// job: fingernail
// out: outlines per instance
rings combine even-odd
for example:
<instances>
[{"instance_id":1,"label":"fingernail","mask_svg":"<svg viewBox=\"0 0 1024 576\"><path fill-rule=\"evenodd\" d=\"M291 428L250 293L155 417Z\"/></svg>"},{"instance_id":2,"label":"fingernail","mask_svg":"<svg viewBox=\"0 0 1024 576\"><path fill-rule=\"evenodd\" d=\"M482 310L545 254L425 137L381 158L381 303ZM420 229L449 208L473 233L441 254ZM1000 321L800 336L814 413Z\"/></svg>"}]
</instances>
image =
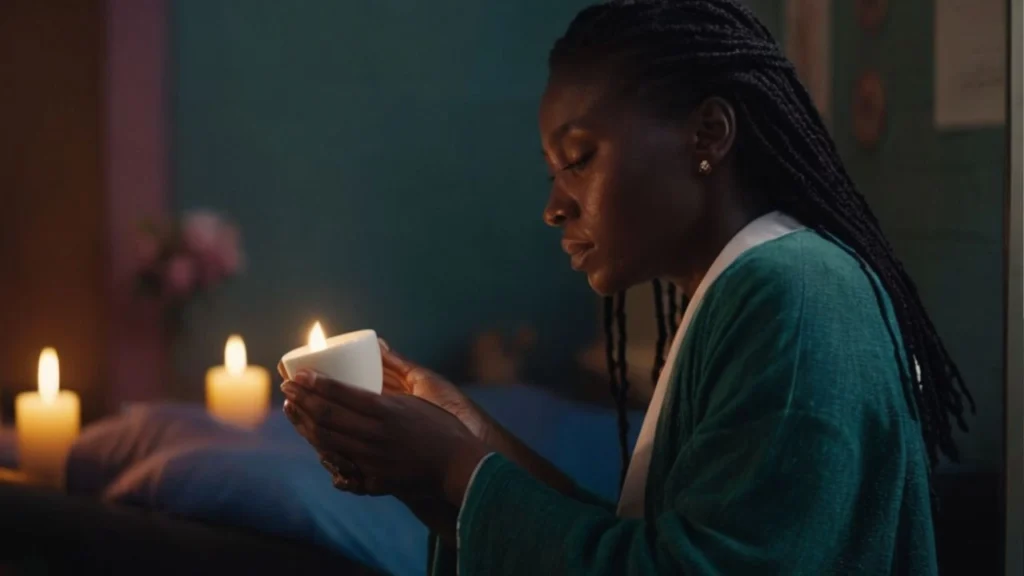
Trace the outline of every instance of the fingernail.
<instances>
[{"instance_id":1,"label":"fingernail","mask_svg":"<svg viewBox=\"0 0 1024 576\"><path fill-rule=\"evenodd\" d=\"M385 351L390 351L390 347L386 340L382 338L378 338L379 346Z\"/></svg>"},{"instance_id":2,"label":"fingernail","mask_svg":"<svg viewBox=\"0 0 1024 576\"><path fill-rule=\"evenodd\" d=\"M321 461L321 465L329 471L333 475L337 475L339 472L338 468L331 462L328 459L324 458Z\"/></svg>"},{"instance_id":3,"label":"fingernail","mask_svg":"<svg viewBox=\"0 0 1024 576\"><path fill-rule=\"evenodd\" d=\"M307 385L311 384L315 377L313 373L307 370L300 370L296 375L294 379L295 382L302 385Z\"/></svg>"},{"instance_id":4,"label":"fingernail","mask_svg":"<svg viewBox=\"0 0 1024 576\"><path fill-rule=\"evenodd\" d=\"M286 397L291 398L296 395L297 391L291 382L286 381L281 384L281 389L283 393L284 393Z\"/></svg>"}]
</instances>

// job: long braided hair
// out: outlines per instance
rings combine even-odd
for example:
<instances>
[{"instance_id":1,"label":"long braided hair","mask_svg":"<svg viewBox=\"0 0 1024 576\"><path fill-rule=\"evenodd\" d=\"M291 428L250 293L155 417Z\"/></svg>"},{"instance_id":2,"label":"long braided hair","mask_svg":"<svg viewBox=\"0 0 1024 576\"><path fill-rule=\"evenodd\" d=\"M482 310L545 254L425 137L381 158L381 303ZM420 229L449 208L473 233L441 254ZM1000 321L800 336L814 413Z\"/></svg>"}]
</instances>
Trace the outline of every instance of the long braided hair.
<instances>
[{"instance_id":1,"label":"long braided hair","mask_svg":"<svg viewBox=\"0 0 1024 576\"><path fill-rule=\"evenodd\" d=\"M735 107L738 122L737 159L747 177L774 184L763 189L767 202L825 236L836 240L877 276L893 304L911 373L903 376L912 412L919 418L930 462L934 467L941 454L956 462L959 455L952 436L952 421L966 432L965 399L974 412L974 402L922 303L915 286L884 235L874 214L846 171L835 146L808 93L798 79L794 68L781 51L768 30L750 11L733 0L616 0L582 10L549 54L551 76L588 72L599 68L616 81L625 95L641 99L669 117L678 117L708 95L723 97ZM624 471L628 466L626 403L626 379L624 294L606 299L605 316L608 367L619 412L619 432ZM667 330L675 331L678 311L675 287L669 282L665 301L662 283L653 281L659 333L653 378L663 369ZM876 299L884 301L876 286ZM617 331L618 347L612 344ZM903 363L898 350L896 362Z\"/></svg>"}]
</instances>

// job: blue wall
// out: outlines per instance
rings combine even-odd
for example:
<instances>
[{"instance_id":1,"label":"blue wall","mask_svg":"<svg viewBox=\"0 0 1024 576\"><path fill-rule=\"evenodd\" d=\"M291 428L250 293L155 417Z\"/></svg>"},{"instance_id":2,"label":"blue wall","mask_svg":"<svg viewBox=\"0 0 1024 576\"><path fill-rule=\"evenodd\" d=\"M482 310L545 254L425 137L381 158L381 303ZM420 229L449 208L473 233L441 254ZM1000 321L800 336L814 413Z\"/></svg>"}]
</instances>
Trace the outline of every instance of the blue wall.
<instances>
[{"instance_id":1,"label":"blue wall","mask_svg":"<svg viewBox=\"0 0 1024 576\"><path fill-rule=\"evenodd\" d=\"M221 362L224 339L233 331L245 335L251 360L272 368L282 353L303 342L312 319L321 319L333 333L371 326L408 354L441 370L459 368L473 332L490 328L512 330L525 323L536 328L539 340L535 369L555 381L560 367L597 334L594 299L584 279L569 270L555 231L547 231L540 218L548 190L536 127L536 106L545 81L547 50L584 2L517 1L495 2L380 0L372 2L183 0L174 3L174 202L179 209L207 206L225 211L242 225L250 261L246 276L189 309L176 349L179 397L200 398L205 367Z\"/></svg>"}]
</instances>

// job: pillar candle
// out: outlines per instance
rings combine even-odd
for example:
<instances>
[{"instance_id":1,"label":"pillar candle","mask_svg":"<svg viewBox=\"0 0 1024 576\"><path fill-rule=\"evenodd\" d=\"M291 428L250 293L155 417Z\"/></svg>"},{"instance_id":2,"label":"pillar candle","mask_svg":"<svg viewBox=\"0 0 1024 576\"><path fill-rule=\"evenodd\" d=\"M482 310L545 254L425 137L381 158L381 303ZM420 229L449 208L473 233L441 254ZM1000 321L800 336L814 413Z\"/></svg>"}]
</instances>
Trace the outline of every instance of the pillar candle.
<instances>
[{"instance_id":1,"label":"pillar candle","mask_svg":"<svg viewBox=\"0 0 1024 576\"><path fill-rule=\"evenodd\" d=\"M15 412L19 468L33 481L56 487L64 486L67 455L80 430L80 400L74 392L59 389L59 360L54 348L45 348L40 355L38 370L38 391L21 393L15 399Z\"/></svg>"},{"instance_id":2,"label":"pillar candle","mask_svg":"<svg viewBox=\"0 0 1024 576\"><path fill-rule=\"evenodd\" d=\"M232 335L225 344L225 365L209 368L206 377L206 401L208 411L220 420L242 427L250 428L258 426L265 418L269 408L270 392L270 376L268 371L261 367L248 365L244 342L240 336Z\"/></svg>"}]
</instances>

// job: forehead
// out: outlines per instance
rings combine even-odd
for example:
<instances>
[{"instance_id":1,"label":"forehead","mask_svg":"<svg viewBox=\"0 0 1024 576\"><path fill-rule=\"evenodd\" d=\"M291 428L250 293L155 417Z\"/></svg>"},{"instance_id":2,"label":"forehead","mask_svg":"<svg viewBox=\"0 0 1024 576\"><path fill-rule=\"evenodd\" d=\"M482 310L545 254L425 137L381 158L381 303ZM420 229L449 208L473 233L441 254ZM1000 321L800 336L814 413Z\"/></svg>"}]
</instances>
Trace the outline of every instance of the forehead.
<instances>
[{"instance_id":1,"label":"forehead","mask_svg":"<svg viewBox=\"0 0 1024 576\"><path fill-rule=\"evenodd\" d=\"M553 142L559 139L565 132L574 127L592 129L605 122L616 107L609 95L609 91L606 86L592 82L566 82L552 79L548 84L541 99L539 111L539 124L541 136L545 143Z\"/></svg>"}]
</instances>

